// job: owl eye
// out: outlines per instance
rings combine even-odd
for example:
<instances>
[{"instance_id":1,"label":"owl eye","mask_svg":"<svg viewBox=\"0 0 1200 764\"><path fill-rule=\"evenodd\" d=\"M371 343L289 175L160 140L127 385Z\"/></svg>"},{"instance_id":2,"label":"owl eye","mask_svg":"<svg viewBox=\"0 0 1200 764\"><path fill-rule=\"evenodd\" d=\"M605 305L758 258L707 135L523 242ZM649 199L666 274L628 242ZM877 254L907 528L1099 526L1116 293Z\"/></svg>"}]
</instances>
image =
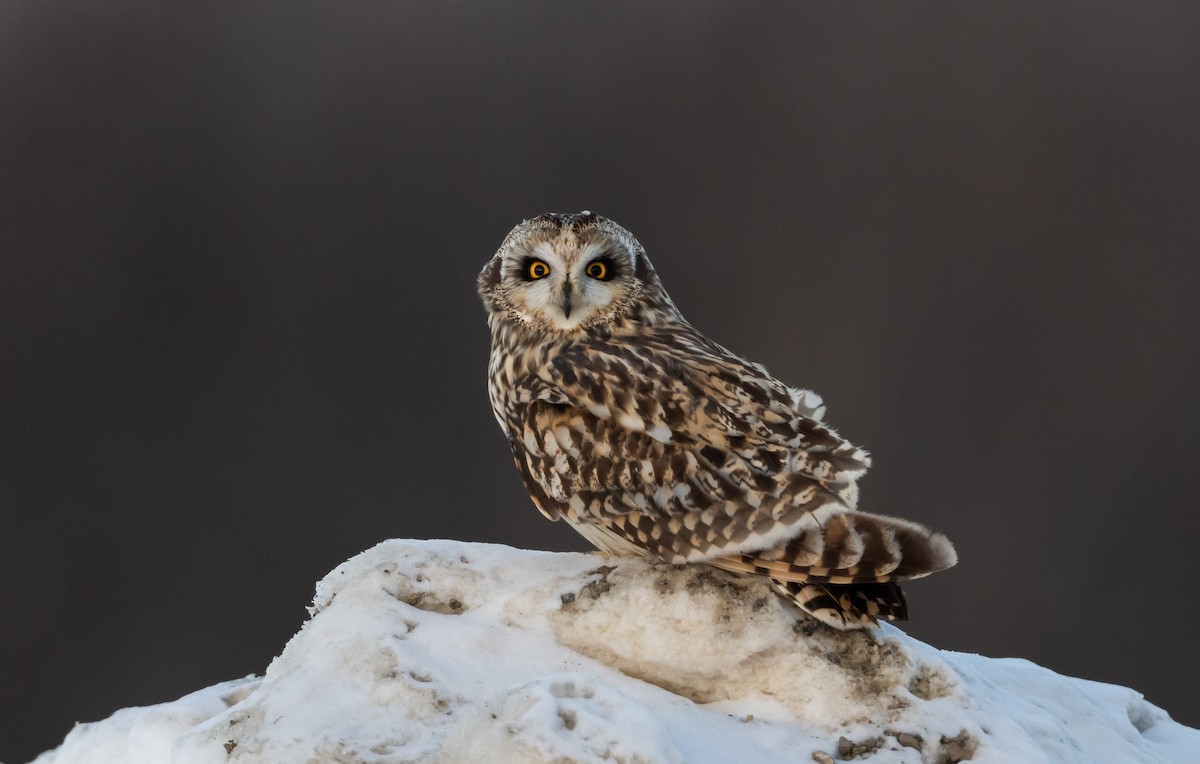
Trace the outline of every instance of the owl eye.
<instances>
[{"instance_id":1,"label":"owl eye","mask_svg":"<svg viewBox=\"0 0 1200 764\"><path fill-rule=\"evenodd\" d=\"M585 273L589 276L598 280L608 280L611 276L612 270L610 264L605 258L592 261L585 269Z\"/></svg>"},{"instance_id":2,"label":"owl eye","mask_svg":"<svg viewBox=\"0 0 1200 764\"><path fill-rule=\"evenodd\" d=\"M526 273L528 278L532 280L539 280L549 275L550 271L549 265L543 261L535 259L530 259L526 266Z\"/></svg>"}]
</instances>

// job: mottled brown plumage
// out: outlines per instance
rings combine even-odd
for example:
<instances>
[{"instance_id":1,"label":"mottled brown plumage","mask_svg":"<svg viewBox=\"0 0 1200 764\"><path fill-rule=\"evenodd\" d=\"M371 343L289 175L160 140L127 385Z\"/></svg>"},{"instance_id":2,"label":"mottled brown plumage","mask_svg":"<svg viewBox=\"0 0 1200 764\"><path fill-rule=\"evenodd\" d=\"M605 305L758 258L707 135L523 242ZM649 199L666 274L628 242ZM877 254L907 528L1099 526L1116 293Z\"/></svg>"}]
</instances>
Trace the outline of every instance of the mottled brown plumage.
<instances>
[{"instance_id":1,"label":"mottled brown plumage","mask_svg":"<svg viewBox=\"0 0 1200 764\"><path fill-rule=\"evenodd\" d=\"M781 593L818 619L843 629L906 617L905 600L896 582L952 566L957 561L950 541L916 523L857 511L857 481L870 465L869 456L822 423L824 408L817 394L784 386L758 365L741 359L697 332L672 304L639 243L623 227L586 211L575 215L546 214L517 226L480 273L479 286L493 333L488 385L493 410L511 445L516 465L535 504L551 520L563 518L598 548L614 554L648 556L674 563L703 562L729 571L766 576Z\"/></svg>"}]
</instances>

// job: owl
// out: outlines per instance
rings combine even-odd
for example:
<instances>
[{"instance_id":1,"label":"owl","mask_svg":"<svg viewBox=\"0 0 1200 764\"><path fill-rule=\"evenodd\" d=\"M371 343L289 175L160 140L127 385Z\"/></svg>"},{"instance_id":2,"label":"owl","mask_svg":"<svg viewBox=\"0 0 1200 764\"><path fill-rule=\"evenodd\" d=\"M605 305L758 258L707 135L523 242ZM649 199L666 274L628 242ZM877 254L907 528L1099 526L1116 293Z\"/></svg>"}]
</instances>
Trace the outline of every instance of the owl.
<instances>
[{"instance_id":1,"label":"owl","mask_svg":"<svg viewBox=\"0 0 1200 764\"><path fill-rule=\"evenodd\" d=\"M488 379L491 407L511 446L516 466L535 505L550 520L564 519L599 550L616 556L643 556L673 564L701 563L735 573L766 577L780 594L817 620L841 629L864 628L907 617L907 606L898 582L954 566L957 554L947 538L915 522L857 511L857 482L870 465L870 456L825 425L823 400L813 392L786 386L760 366L735 355L694 329L672 303L640 243L624 227L588 211L576 214L545 214L517 225L479 275L478 284L492 333Z\"/></svg>"}]
</instances>

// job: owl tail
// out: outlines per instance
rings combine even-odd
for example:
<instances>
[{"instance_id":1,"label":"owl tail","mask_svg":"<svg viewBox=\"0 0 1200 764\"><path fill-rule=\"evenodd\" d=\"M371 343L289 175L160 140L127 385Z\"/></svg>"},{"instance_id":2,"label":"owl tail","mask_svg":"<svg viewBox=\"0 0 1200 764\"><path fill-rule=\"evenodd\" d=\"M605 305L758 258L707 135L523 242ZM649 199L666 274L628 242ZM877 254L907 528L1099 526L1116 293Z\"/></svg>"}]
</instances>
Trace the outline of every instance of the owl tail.
<instances>
[{"instance_id":1,"label":"owl tail","mask_svg":"<svg viewBox=\"0 0 1200 764\"><path fill-rule=\"evenodd\" d=\"M900 586L895 583L883 583L848 585L840 585L817 583L805 583L770 579L776 590L814 618L833 627L844 630L876 627L880 619L890 621L907 620L907 604Z\"/></svg>"},{"instance_id":2,"label":"owl tail","mask_svg":"<svg viewBox=\"0 0 1200 764\"><path fill-rule=\"evenodd\" d=\"M910 521L867 513L849 512L836 514L799 529L798 534L780 546L707 561L723 569L769 577L777 589L817 619L839 628L861 628L875 625L878 619L901 620L908 616L904 596L895 582L920 577L954 566L958 559L948 538Z\"/></svg>"}]
</instances>

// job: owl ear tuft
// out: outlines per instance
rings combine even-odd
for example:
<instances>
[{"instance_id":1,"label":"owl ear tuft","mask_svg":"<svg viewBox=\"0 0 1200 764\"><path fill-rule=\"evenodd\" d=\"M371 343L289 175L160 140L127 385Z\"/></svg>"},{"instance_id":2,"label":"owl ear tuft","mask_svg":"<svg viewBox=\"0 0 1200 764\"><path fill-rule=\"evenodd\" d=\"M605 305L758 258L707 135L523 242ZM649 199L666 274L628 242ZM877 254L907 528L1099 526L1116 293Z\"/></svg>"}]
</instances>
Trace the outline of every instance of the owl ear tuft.
<instances>
[{"instance_id":1,"label":"owl ear tuft","mask_svg":"<svg viewBox=\"0 0 1200 764\"><path fill-rule=\"evenodd\" d=\"M485 298L500 284L502 272L501 270L502 262L502 257L495 256L486 264L480 273L477 282L477 288L481 296Z\"/></svg>"},{"instance_id":2,"label":"owl ear tuft","mask_svg":"<svg viewBox=\"0 0 1200 764\"><path fill-rule=\"evenodd\" d=\"M636 250L633 254L635 261L635 276L644 283L649 284L654 276L653 271L644 252Z\"/></svg>"}]
</instances>

